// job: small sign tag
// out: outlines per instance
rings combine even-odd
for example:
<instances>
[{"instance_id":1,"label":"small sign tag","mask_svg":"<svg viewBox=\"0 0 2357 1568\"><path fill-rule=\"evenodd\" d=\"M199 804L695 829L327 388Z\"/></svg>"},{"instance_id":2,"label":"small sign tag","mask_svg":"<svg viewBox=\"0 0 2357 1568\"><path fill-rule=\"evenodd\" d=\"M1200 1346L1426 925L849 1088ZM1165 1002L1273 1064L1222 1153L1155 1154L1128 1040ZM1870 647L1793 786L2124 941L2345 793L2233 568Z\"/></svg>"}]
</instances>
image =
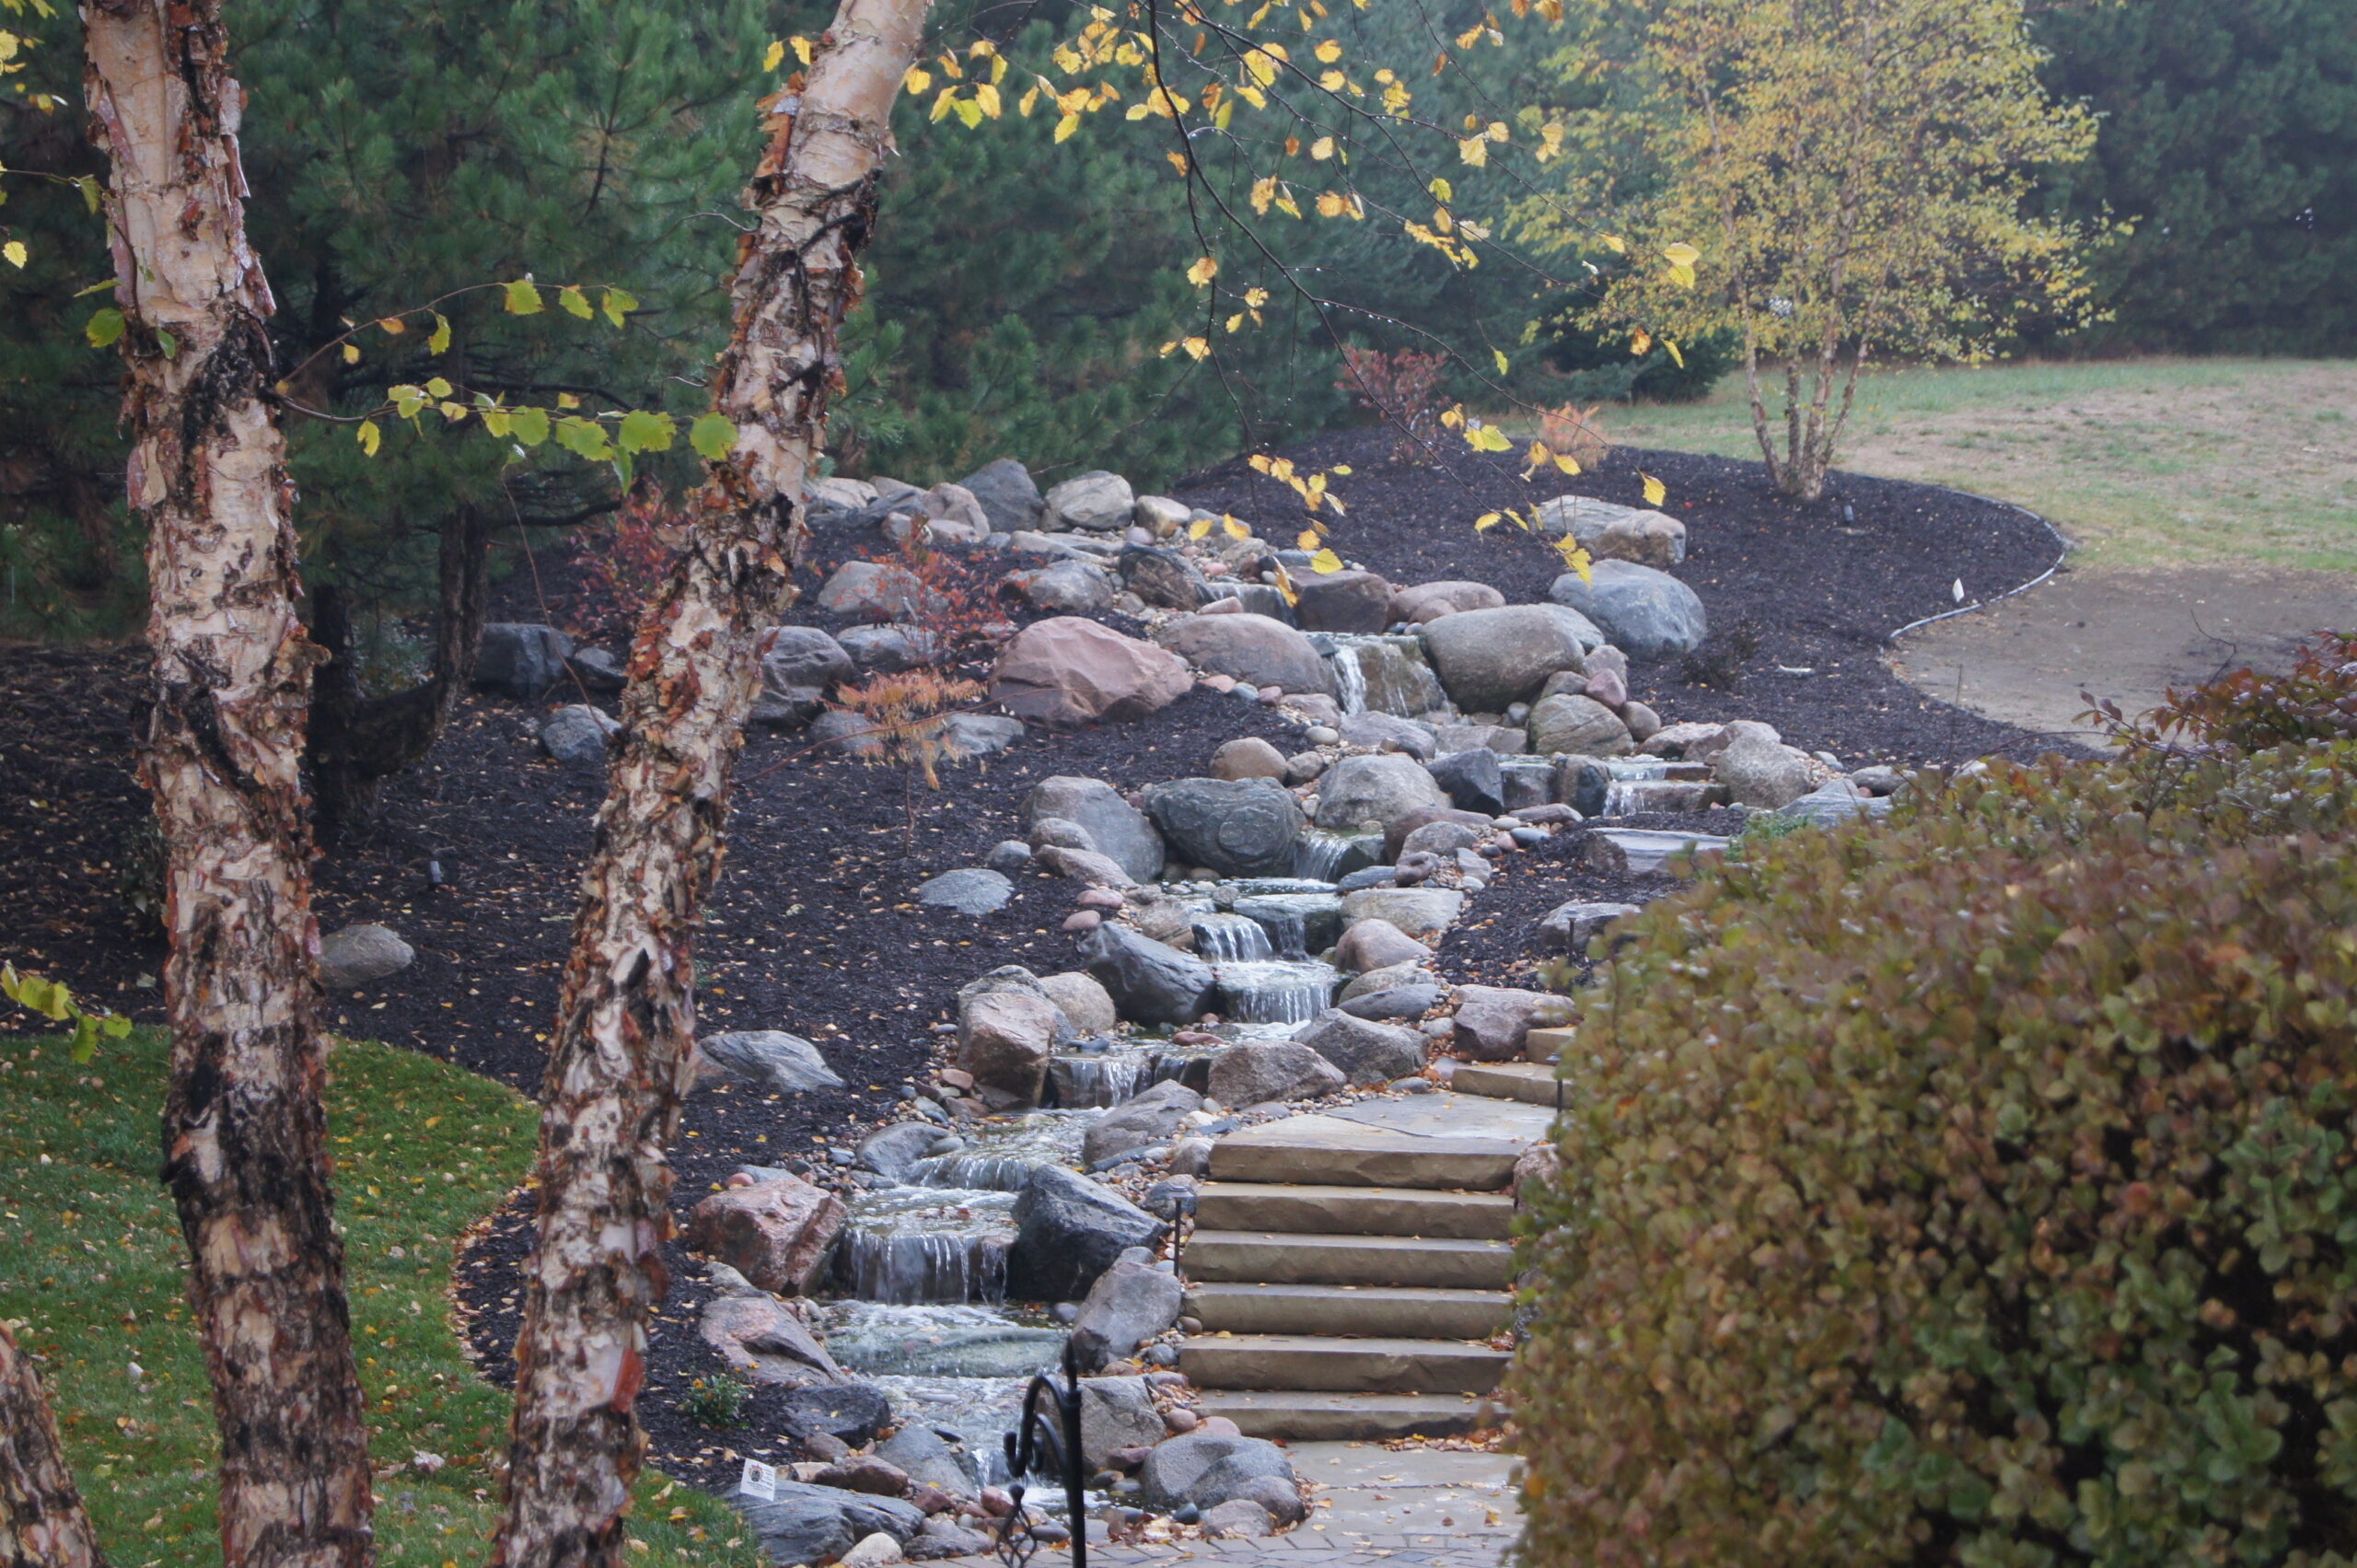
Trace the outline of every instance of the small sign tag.
<instances>
[{"instance_id":1,"label":"small sign tag","mask_svg":"<svg viewBox=\"0 0 2357 1568\"><path fill-rule=\"evenodd\" d=\"M749 1458L744 1461L740 1488L742 1493L768 1501L774 1501L776 1496L777 1472L774 1465Z\"/></svg>"}]
</instances>

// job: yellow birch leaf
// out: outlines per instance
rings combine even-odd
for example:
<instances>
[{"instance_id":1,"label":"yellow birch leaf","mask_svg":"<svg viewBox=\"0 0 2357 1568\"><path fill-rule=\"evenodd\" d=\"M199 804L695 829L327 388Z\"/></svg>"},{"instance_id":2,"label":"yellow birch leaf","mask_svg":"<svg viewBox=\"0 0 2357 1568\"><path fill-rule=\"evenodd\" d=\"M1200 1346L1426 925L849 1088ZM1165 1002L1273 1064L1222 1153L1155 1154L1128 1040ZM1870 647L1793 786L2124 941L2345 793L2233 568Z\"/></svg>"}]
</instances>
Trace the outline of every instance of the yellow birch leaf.
<instances>
[{"instance_id":1,"label":"yellow birch leaf","mask_svg":"<svg viewBox=\"0 0 2357 1568\"><path fill-rule=\"evenodd\" d=\"M1243 522L1233 517L1227 517L1223 520L1223 530L1232 539L1240 541L1251 538L1250 527Z\"/></svg>"},{"instance_id":2,"label":"yellow birch leaf","mask_svg":"<svg viewBox=\"0 0 2357 1568\"><path fill-rule=\"evenodd\" d=\"M1166 158L1178 174L1185 178L1189 171L1187 161L1179 152L1173 150L1165 152Z\"/></svg>"},{"instance_id":3,"label":"yellow birch leaf","mask_svg":"<svg viewBox=\"0 0 2357 1568\"><path fill-rule=\"evenodd\" d=\"M1674 341L1664 339L1661 343L1674 364L1679 368L1683 369L1685 364L1682 354Z\"/></svg>"},{"instance_id":4,"label":"yellow birch leaf","mask_svg":"<svg viewBox=\"0 0 2357 1568\"><path fill-rule=\"evenodd\" d=\"M912 64L903 77L903 90L911 95L919 95L928 90L932 84L932 75L919 66Z\"/></svg>"},{"instance_id":5,"label":"yellow birch leaf","mask_svg":"<svg viewBox=\"0 0 2357 1568\"><path fill-rule=\"evenodd\" d=\"M373 458L377 453L381 441L381 432L374 420L364 420L355 430L355 439L366 455Z\"/></svg>"},{"instance_id":6,"label":"yellow birch leaf","mask_svg":"<svg viewBox=\"0 0 2357 1568\"><path fill-rule=\"evenodd\" d=\"M4 256L10 264L22 270L28 263L29 254L24 241L12 239L0 246L0 256Z\"/></svg>"},{"instance_id":7,"label":"yellow birch leaf","mask_svg":"<svg viewBox=\"0 0 2357 1568\"><path fill-rule=\"evenodd\" d=\"M1552 459L1556 467L1566 475L1575 476L1584 471L1582 466L1575 459L1564 454L1555 454Z\"/></svg>"},{"instance_id":8,"label":"yellow birch leaf","mask_svg":"<svg viewBox=\"0 0 2357 1568\"><path fill-rule=\"evenodd\" d=\"M1213 257L1206 255L1198 259L1188 270L1185 275L1191 284L1198 287L1207 286L1218 273L1218 263Z\"/></svg>"},{"instance_id":9,"label":"yellow birch leaf","mask_svg":"<svg viewBox=\"0 0 2357 1568\"><path fill-rule=\"evenodd\" d=\"M1617 254L1626 254L1626 242L1620 237L1608 233L1600 237L1604 244Z\"/></svg>"},{"instance_id":10,"label":"yellow birch leaf","mask_svg":"<svg viewBox=\"0 0 2357 1568\"><path fill-rule=\"evenodd\" d=\"M1503 350L1493 349L1493 358L1499 374L1503 376L1510 372L1510 361L1508 356Z\"/></svg>"},{"instance_id":11,"label":"yellow birch leaf","mask_svg":"<svg viewBox=\"0 0 2357 1568\"><path fill-rule=\"evenodd\" d=\"M1314 573L1320 575L1329 575L1343 570L1343 562L1332 549L1320 549L1313 553L1309 564Z\"/></svg>"},{"instance_id":12,"label":"yellow birch leaf","mask_svg":"<svg viewBox=\"0 0 2357 1568\"><path fill-rule=\"evenodd\" d=\"M342 357L347 365L358 363L361 357L361 352L355 344L346 343L342 347Z\"/></svg>"},{"instance_id":13,"label":"yellow birch leaf","mask_svg":"<svg viewBox=\"0 0 2357 1568\"><path fill-rule=\"evenodd\" d=\"M1696 286L1696 275L1691 266L1677 265L1669 268L1668 274L1670 280L1682 287L1690 290Z\"/></svg>"},{"instance_id":14,"label":"yellow birch leaf","mask_svg":"<svg viewBox=\"0 0 2357 1568\"><path fill-rule=\"evenodd\" d=\"M451 343L452 330L448 319L437 312L434 314L435 327L429 337L427 345L430 353L437 355L447 351Z\"/></svg>"},{"instance_id":15,"label":"yellow birch leaf","mask_svg":"<svg viewBox=\"0 0 2357 1568\"><path fill-rule=\"evenodd\" d=\"M776 70L782 63L784 52L784 46L783 41L772 41L768 46L763 58L762 68L765 72Z\"/></svg>"},{"instance_id":16,"label":"yellow birch leaf","mask_svg":"<svg viewBox=\"0 0 2357 1568\"><path fill-rule=\"evenodd\" d=\"M1485 166L1488 158L1488 140L1482 136L1477 135L1460 139L1458 145L1461 160L1470 166L1478 168Z\"/></svg>"},{"instance_id":17,"label":"yellow birch leaf","mask_svg":"<svg viewBox=\"0 0 2357 1568\"><path fill-rule=\"evenodd\" d=\"M406 331L406 324L398 317L389 317L378 319L375 324L389 335L401 335Z\"/></svg>"},{"instance_id":18,"label":"yellow birch leaf","mask_svg":"<svg viewBox=\"0 0 2357 1568\"><path fill-rule=\"evenodd\" d=\"M1188 529L1189 540L1199 541L1208 536L1213 525L1212 520L1208 518L1197 518L1190 523Z\"/></svg>"},{"instance_id":19,"label":"yellow birch leaf","mask_svg":"<svg viewBox=\"0 0 2357 1568\"><path fill-rule=\"evenodd\" d=\"M1664 248L1662 254L1676 266L1689 267L1700 259L1700 251L1690 245L1679 241Z\"/></svg>"},{"instance_id":20,"label":"yellow birch leaf","mask_svg":"<svg viewBox=\"0 0 2357 1568\"><path fill-rule=\"evenodd\" d=\"M811 64L813 57L813 52L810 41L804 37L796 35L790 38L789 41L798 61L806 66Z\"/></svg>"},{"instance_id":21,"label":"yellow birch leaf","mask_svg":"<svg viewBox=\"0 0 2357 1568\"><path fill-rule=\"evenodd\" d=\"M1666 484L1656 477L1641 472L1643 496L1648 505L1658 507L1666 501Z\"/></svg>"},{"instance_id":22,"label":"yellow birch leaf","mask_svg":"<svg viewBox=\"0 0 2357 1568\"><path fill-rule=\"evenodd\" d=\"M1322 547L1321 535L1314 528L1306 528L1297 536L1296 542L1297 547L1305 551L1315 551Z\"/></svg>"},{"instance_id":23,"label":"yellow birch leaf","mask_svg":"<svg viewBox=\"0 0 2357 1568\"><path fill-rule=\"evenodd\" d=\"M1484 532L1496 526L1503 520L1500 513L1489 512L1477 518L1473 526L1476 532Z\"/></svg>"},{"instance_id":24,"label":"yellow birch leaf","mask_svg":"<svg viewBox=\"0 0 2357 1568\"><path fill-rule=\"evenodd\" d=\"M1310 145L1310 156L1314 161L1322 161L1331 158L1335 153L1335 140L1331 135L1318 137Z\"/></svg>"},{"instance_id":25,"label":"yellow birch leaf","mask_svg":"<svg viewBox=\"0 0 2357 1568\"><path fill-rule=\"evenodd\" d=\"M1002 113L1002 103L1000 92L996 86L988 82L980 82L975 85L975 100L982 115L992 119L1001 118Z\"/></svg>"},{"instance_id":26,"label":"yellow birch leaf","mask_svg":"<svg viewBox=\"0 0 2357 1568\"><path fill-rule=\"evenodd\" d=\"M1211 344L1206 338L1200 336L1191 336L1185 339L1181 345L1192 359L1200 361L1207 357L1211 351Z\"/></svg>"},{"instance_id":27,"label":"yellow birch leaf","mask_svg":"<svg viewBox=\"0 0 2357 1568\"><path fill-rule=\"evenodd\" d=\"M1065 113L1060 118L1053 134L1053 142L1060 144L1076 132L1080 124L1079 115L1074 113Z\"/></svg>"},{"instance_id":28,"label":"yellow birch leaf","mask_svg":"<svg viewBox=\"0 0 2357 1568\"><path fill-rule=\"evenodd\" d=\"M1277 587L1287 606L1298 605L1299 594L1286 567L1281 563L1276 566Z\"/></svg>"}]
</instances>

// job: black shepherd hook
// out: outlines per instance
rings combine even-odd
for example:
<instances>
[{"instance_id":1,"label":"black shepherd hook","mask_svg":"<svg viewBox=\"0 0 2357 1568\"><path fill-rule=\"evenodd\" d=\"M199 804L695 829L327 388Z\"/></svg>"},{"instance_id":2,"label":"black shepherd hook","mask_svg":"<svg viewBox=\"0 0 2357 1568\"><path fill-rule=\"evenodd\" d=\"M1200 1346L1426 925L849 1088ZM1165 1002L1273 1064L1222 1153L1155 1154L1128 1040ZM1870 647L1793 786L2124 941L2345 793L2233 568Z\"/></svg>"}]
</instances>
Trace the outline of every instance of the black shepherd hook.
<instances>
[{"instance_id":1,"label":"black shepherd hook","mask_svg":"<svg viewBox=\"0 0 2357 1568\"><path fill-rule=\"evenodd\" d=\"M1041 1468L1042 1458L1052 1458L1063 1480L1074 1568L1086 1568L1083 1463L1080 1430L1080 1380L1074 1346L1068 1335L1063 1350L1062 1384L1046 1374L1034 1376L1027 1388L1016 1430L1002 1439L1010 1471L1008 1492L1013 1504L999 1531L993 1551L1012 1568L1025 1568L1043 1542L1027 1519L1023 1503L1026 1477ZM1051 1425L1039 1405L1042 1395L1053 1401L1061 1421Z\"/></svg>"}]
</instances>

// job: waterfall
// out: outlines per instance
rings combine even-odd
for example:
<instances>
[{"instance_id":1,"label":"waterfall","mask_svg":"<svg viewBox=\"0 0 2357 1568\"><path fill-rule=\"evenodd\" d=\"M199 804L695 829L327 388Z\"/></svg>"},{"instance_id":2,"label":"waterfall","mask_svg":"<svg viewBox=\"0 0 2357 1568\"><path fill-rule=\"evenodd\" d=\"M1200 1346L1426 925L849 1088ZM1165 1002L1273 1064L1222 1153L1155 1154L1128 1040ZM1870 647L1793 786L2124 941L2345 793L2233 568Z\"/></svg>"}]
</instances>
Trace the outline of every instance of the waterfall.
<instances>
[{"instance_id":1,"label":"waterfall","mask_svg":"<svg viewBox=\"0 0 2357 1568\"><path fill-rule=\"evenodd\" d=\"M1314 829L1306 831L1295 845L1293 869L1297 878L1330 885L1352 871L1378 863L1382 845L1380 836L1348 836Z\"/></svg>"},{"instance_id":2,"label":"waterfall","mask_svg":"<svg viewBox=\"0 0 2357 1568\"><path fill-rule=\"evenodd\" d=\"M1264 962L1276 956L1260 923L1243 915L1231 913L1214 913L1198 916L1193 924L1197 957L1213 965Z\"/></svg>"},{"instance_id":3,"label":"waterfall","mask_svg":"<svg viewBox=\"0 0 2357 1568\"><path fill-rule=\"evenodd\" d=\"M1014 1239L1012 1192L901 1186L856 1195L836 1249L832 1273L841 1290L865 1300L890 1303L997 1301L1004 1298L1006 1253Z\"/></svg>"},{"instance_id":4,"label":"waterfall","mask_svg":"<svg viewBox=\"0 0 2357 1568\"><path fill-rule=\"evenodd\" d=\"M1321 961L1243 963L1214 966L1223 1015L1232 1021L1251 1024L1286 1024L1306 1022L1329 1006L1340 976L1337 970Z\"/></svg>"},{"instance_id":5,"label":"waterfall","mask_svg":"<svg viewBox=\"0 0 2357 1568\"><path fill-rule=\"evenodd\" d=\"M1142 1082L1152 1061L1146 1052L1135 1051L1103 1051L1051 1056L1047 1068L1056 1105L1066 1109L1111 1107L1131 1098L1148 1084Z\"/></svg>"},{"instance_id":6,"label":"waterfall","mask_svg":"<svg viewBox=\"0 0 2357 1568\"><path fill-rule=\"evenodd\" d=\"M1306 893L1275 893L1241 897L1236 902L1235 912L1254 921L1263 928L1276 957L1298 960L1332 945L1341 935L1341 899L1329 891Z\"/></svg>"},{"instance_id":7,"label":"waterfall","mask_svg":"<svg viewBox=\"0 0 2357 1568\"><path fill-rule=\"evenodd\" d=\"M1337 702L1345 714L1374 711L1407 717L1451 710L1446 694L1428 664L1421 637L1410 635L1329 634L1320 639L1331 645L1330 661L1336 685Z\"/></svg>"},{"instance_id":8,"label":"waterfall","mask_svg":"<svg viewBox=\"0 0 2357 1568\"><path fill-rule=\"evenodd\" d=\"M1345 715L1366 712L1367 683L1355 645L1342 644L1338 645L1331 658L1336 685L1337 703Z\"/></svg>"},{"instance_id":9,"label":"waterfall","mask_svg":"<svg viewBox=\"0 0 2357 1568\"><path fill-rule=\"evenodd\" d=\"M911 1168L911 1179L929 1189L985 1189L1006 1192L1017 1191L1033 1170L1045 1164L1078 1166L1081 1143L1088 1125L1097 1118L1095 1110L1035 1111L1002 1130L977 1128L968 1132L973 1143L966 1151L921 1159Z\"/></svg>"}]
</instances>

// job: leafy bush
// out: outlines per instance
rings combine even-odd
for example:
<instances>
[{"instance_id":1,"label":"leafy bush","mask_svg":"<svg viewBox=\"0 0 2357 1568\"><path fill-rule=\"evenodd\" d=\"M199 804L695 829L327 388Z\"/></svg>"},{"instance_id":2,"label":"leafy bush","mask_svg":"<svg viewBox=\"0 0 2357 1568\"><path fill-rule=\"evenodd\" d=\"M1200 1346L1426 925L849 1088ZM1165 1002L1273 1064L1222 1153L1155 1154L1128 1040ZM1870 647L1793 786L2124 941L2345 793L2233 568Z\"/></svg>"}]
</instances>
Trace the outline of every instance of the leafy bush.
<instances>
[{"instance_id":1,"label":"leafy bush","mask_svg":"<svg viewBox=\"0 0 2357 1568\"><path fill-rule=\"evenodd\" d=\"M1581 409L1575 401L1566 401L1559 407L1541 411L1540 440L1552 453L1572 459L1583 468L1593 468L1600 464L1612 447L1610 440L1604 431L1600 418L1601 404Z\"/></svg>"},{"instance_id":2,"label":"leafy bush","mask_svg":"<svg viewBox=\"0 0 2357 1568\"><path fill-rule=\"evenodd\" d=\"M723 1375L709 1378L697 1378L679 1400L680 1411L699 1424L711 1429L729 1429L742 1424L746 1404L750 1391L746 1384L734 1376Z\"/></svg>"},{"instance_id":3,"label":"leafy bush","mask_svg":"<svg viewBox=\"0 0 2357 1568\"><path fill-rule=\"evenodd\" d=\"M1642 354L1633 354L1628 329L1592 325L1593 307L1564 311L1549 323L1548 363L1570 377L1568 389L1577 398L1678 403L1701 401L1740 362L1741 336L1729 329L1713 331L1680 343L1675 358L1665 345L1655 342Z\"/></svg>"},{"instance_id":4,"label":"leafy bush","mask_svg":"<svg viewBox=\"0 0 2357 1568\"><path fill-rule=\"evenodd\" d=\"M1567 1061L1561 1175L1538 1189L1524 1246L1537 1317L1510 1379L1527 1440L1524 1559L1530 1563L1958 1564L2345 1564L2357 1555L2357 857L2345 827L2357 795L2357 745L1995 771L1911 790L1887 825L1796 834L1767 844L1622 923L1630 935Z\"/></svg>"},{"instance_id":5,"label":"leafy bush","mask_svg":"<svg viewBox=\"0 0 2357 1568\"><path fill-rule=\"evenodd\" d=\"M1354 405L1388 427L1392 434L1391 459L1396 462L1422 465L1433 462L1446 404L1444 384L1449 366L1449 355L1403 348L1387 356L1378 350L1346 344L1343 348L1344 369L1335 381L1336 389L1351 397Z\"/></svg>"},{"instance_id":6,"label":"leafy bush","mask_svg":"<svg viewBox=\"0 0 2357 1568\"><path fill-rule=\"evenodd\" d=\"M2357 738L2357 634L2327 633L2299 648L2291 669L2275 676L2245 668L2182 693L2171 688L2163 705L2134 721L2125 718L2116 703L2089 701L2089 716L2103 726L2115 741L2132 749L2186 745L2251 750L2305 741Z\"/></svg>"}]
</instances>

